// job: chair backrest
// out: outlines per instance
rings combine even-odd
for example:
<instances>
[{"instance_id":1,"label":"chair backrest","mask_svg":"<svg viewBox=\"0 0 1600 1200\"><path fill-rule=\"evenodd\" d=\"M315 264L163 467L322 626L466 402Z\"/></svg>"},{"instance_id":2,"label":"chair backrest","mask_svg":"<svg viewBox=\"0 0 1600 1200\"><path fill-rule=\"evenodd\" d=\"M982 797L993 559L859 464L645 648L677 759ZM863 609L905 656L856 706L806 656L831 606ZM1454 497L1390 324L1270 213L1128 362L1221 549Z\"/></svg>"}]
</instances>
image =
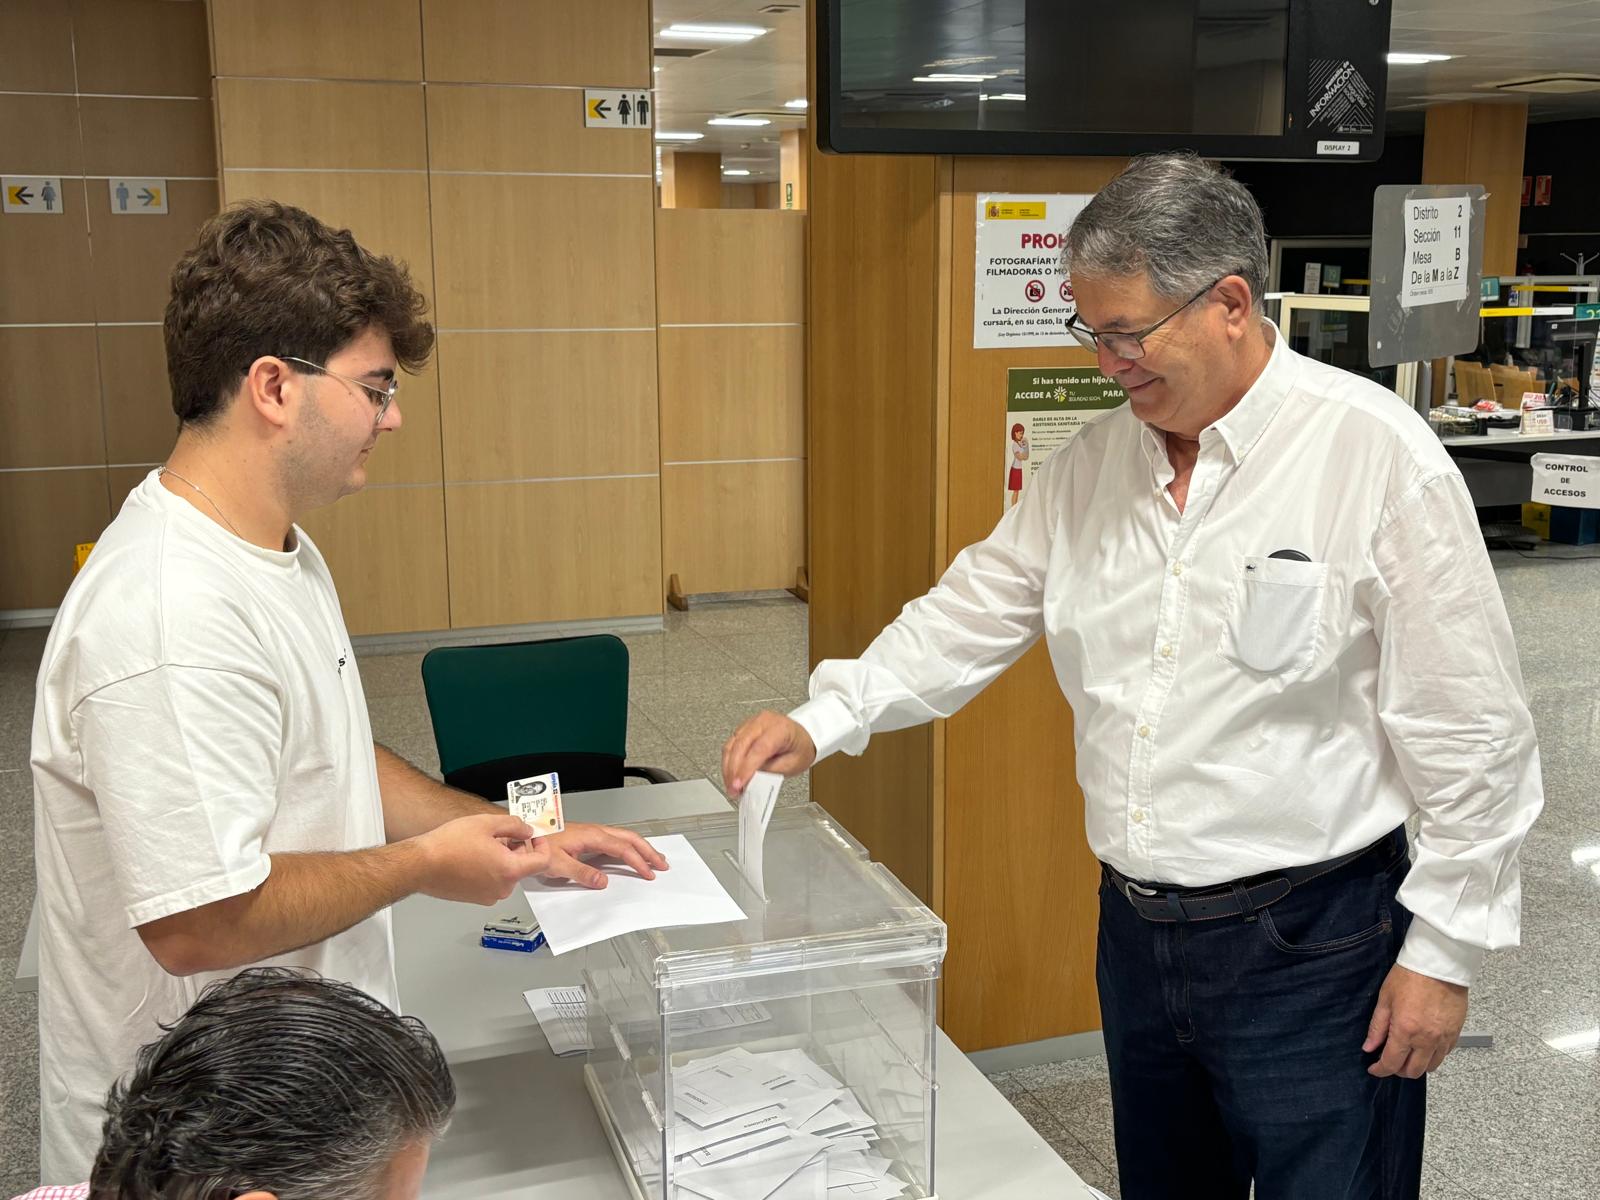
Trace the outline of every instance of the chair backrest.
<instances>
[{"instance_id":1,"label":"chair backrest","mask_svg":"<svg viewBox=\"0 0 1600 1200\"><path fill-rule=\"evenodd\" d=\"M1522 370L1501 364L1491 364L1489 369L1493 382L1500 391L1499 399L1507 407L1521 408L1521 397L1524 392L1537 390L1541 392L1545 389L1533 370Z\"/></svg>"},{"instance_id":2,"label":"chair backrest","mask_svg":"<svg viewBox=\"0 0 1600 1200\"><path fill-rule=\"evenodd\" d=\"M1492 373L1485 366L1462 360L1457 358L1454 365L1458 402L1462 405L1469 406L1483 399L1493 400L1497 398Z\"/></svg>"},{"instance_id":3,"label":"chair backrest","mask_svg":"<svg viewBox=\"0 0 1600 1200\"><path fill-rule=\"evenodd\" d=\"M504 780L549 770L561 770L564 788L574 791L596 786L620 786L626 750L629 660L625 643L610 634L509 644L436 648L425 655L422 665L423 683L445 781L495 801L504 800Z\"/></svg>"}]
</instances>

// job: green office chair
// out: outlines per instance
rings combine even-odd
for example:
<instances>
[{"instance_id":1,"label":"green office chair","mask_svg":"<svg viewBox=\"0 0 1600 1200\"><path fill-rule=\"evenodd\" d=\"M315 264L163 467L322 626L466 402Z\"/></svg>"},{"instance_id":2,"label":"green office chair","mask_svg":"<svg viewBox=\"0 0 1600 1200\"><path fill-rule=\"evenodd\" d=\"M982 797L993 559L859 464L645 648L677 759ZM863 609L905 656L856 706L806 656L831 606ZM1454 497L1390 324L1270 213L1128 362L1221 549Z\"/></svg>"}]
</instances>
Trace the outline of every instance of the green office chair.
<instances>
[{"instance_id":1,"label":"green office chair","mask_svg":"<svg viewBox=\"0 0 1600 1200\"><path fill-rule=\"evenodd\" d=\"M672 775L656 768L625 766L628 707L629 660L626 645L614 635L598 635L508 644L435 648L424 656L421 672L445 783L497 803L504 803L507 781L538 774L559 772L562 790L572 792L622 787L626 777L644 778L653 783L674 781Z\"/></svg>"}]
</instances>

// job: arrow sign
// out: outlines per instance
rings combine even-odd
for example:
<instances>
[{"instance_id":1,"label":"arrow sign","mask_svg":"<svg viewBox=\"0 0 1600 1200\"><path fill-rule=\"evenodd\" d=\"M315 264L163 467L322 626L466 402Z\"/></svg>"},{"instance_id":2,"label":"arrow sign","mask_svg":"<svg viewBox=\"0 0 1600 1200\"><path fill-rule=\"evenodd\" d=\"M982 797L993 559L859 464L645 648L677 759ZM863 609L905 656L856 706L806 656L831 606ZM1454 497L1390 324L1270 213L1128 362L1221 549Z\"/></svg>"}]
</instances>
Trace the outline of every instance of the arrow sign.
<instances>
[{"instance_id":1,"label":"arrow sign","mask_svg":"<svg viewBox=\"0 0 1600 1200\"><path fill-rule=\"evenodd\" d=\"M64 208L64 194L60 178L0 176L0 206L6 214L49 215L61 215Z\"/></svg>"},{"instance_id":2,"label":"arrow sign","mask_svg":"<svg viewBox=\"0 0 1600 1200\"><path fill-rule=\"evenodd\" d=\"M163 178L112 178L107 181L109 211L113 216L164 215L169 212L169 196L168 181Z\"/></svg>"},{"instance_id":3,"label":"arrow sign","mask_svg":"<svg viewBox=\"0 0 1600 1200\"><path fill-rule=\"evenodd\" d=\"M649 94L623 89L584 89L584 124L586 128L626 129L631 130L649 124L645 110L638 101Z\"/></svg>"}]
</instances>

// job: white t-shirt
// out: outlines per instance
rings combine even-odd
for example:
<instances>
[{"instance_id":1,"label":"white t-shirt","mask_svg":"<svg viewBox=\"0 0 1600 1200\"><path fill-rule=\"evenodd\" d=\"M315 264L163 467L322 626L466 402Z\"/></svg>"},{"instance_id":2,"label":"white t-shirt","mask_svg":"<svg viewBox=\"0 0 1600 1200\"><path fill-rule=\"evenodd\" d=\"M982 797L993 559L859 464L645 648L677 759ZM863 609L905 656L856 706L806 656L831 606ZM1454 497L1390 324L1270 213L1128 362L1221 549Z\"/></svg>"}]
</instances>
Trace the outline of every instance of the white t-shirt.
<instances>
[{"instance_id":1,"label":"white t-shirt","mask_svg":"<svg viewBox=\"0 0 1600 1200\"><path fill-rule=\"evenodd\" d=\"M150 955L133 927L255 889L269 876L273 852L357 850L386 840L365 699L331 575L313 543L295 528L290 552L266 551L237 538L164 488L153 471L132 493L67 592L47 643L39 676L32 744L40 931L41 1173L46 1184L84 1180L98 1145L106 1092L131 1067L136 1049L185 1012L213 975L173 978ZM390 915L385 909L333 939L268 961L310 967L398 1009Z\"/></svg>"}]
</instances>

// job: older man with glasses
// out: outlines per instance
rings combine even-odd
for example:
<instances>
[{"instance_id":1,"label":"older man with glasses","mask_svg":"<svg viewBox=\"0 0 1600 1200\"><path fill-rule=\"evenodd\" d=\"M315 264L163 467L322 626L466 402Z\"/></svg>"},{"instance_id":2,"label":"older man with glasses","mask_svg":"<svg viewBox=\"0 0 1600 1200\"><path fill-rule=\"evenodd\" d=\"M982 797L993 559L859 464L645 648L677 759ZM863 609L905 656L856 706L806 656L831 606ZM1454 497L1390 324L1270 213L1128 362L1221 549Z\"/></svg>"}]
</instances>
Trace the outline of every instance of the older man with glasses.
<instances>
[{"instance_id":1,"label":"older man with glasses","mask_svg":"<svg viewBox=\"0 0 1600 1200\"><path fill-rule=\"evenodd\" d=\"M961 552L934 590L913 602L856 660L823 662L812 677L809 701L787 717L765 712L742 725L725 746L723 776L737 793L759 767L793 774L835 750L860 754L871 735L952 714L1043 636L1073 714L1089 844L1102 862L1098 975L1123 1200L1245 1199L1338 1200L1417 1197L1421 1171L1426 1077L1455 1046L1485 953L1519 940L1518 846L1543 805L1538 753L1506 612L1460 474L1426 425L1391 391L1293 352L1260 311L1268 260L1261 213L1247 190L1198 158L1175 154L1136 160L1079 214L1065 249L1079 309L1068 327L1130 398L1056 453L988 539Z\"/></svg>"},{"instance_id":2,"label":"older man with glasses","mask_svg":"<svg viewBox=\"0 0 1600 1200\"><path fill-rule=\"evenodd\" d=\"M108 1085L132 1064L135 1049L188 1008L207 981L260 962L308 967L398 1008L389 906L412 892L484 904L502 899L527 875L559 876L602 888L606 877L583 856L616 856L649 878L666 864L632 832L578 824L545 839L505 811L439 784L373 740L358 668L328 564L296 522L364 485L369 454L402 423L395 400L397 369L420 370L434 344L423 301L402 266L294 208L263 201L233 207L209 221L174 270L164 328L172 402L181 427L171 456L132 492L62 601L42 658L32 743L40 924L41 1165L44 1183L70 1184L86 1177Z\"/></svg>"}]
</instances>

